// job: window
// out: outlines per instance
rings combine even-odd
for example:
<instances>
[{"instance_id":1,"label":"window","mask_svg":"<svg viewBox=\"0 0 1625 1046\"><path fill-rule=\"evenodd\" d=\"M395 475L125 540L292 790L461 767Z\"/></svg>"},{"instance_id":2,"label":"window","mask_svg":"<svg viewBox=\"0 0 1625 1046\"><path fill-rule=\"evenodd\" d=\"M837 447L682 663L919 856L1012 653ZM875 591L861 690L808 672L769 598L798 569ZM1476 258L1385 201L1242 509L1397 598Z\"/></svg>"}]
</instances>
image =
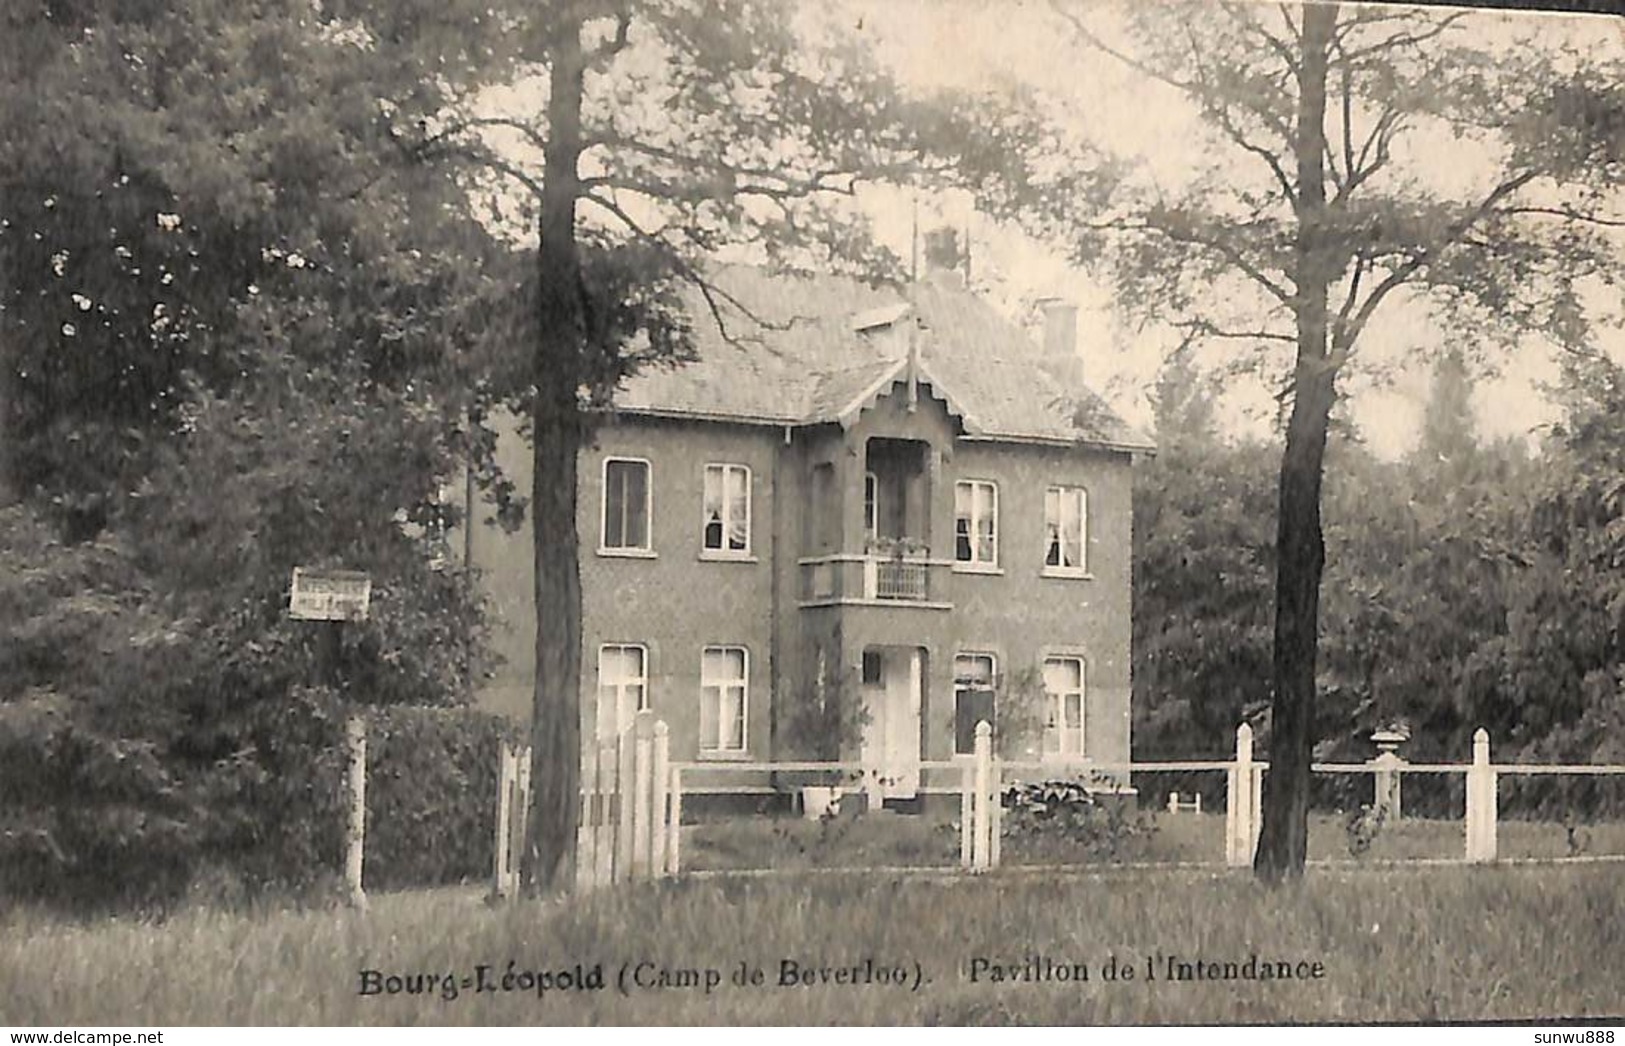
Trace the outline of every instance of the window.
<instances>
[{"instance_id":1,"label":"window","mask_svg":"<svg viewBox=\"0 0 1625 1046\"><path fill-rule=\"evenodd\" d=\"M1082 756L1085 751L1084 695L1085 673L1083 659L1075 657L1055 657L1044 660L1043 677L1048 705L1044 747L1045 756L1060 758Z\"/></svg>"},{"instance_id":2,"label":"window","mask_svg":"<svg viewBox=\"0 0 1625 1046\"><path fill-rule=\"evenodd\" d=\"M652 551L650 540L650 466L646 460L609 458L604 462L604 492L601 548L606 551Z\"/></svg>"},{"instance_id":3,"label":"window","mask_svg":"<svg viewBox=\"0 0 1625 1046\"><path fill-rule=\"evenodd\" d=\"M977 724L982 721L994 722L995 658L989 654L964 654L955 658L954 668L955 680L955 754L974 755L975 732Z\"/></svg>"},{"instance_id":4,"label":"window","mask_svg":"<svg viewBox=\"0 0 1625 1046\"><path fill-rule=\"evenodd\" d=\"M812 474L812 505L808 515L813 547L820 553L832 552L840 545L840 499L836 492L834 466L828 463L815 464Z\"/></svg>"},{"instance_id":5,"label":"window","mask_svg":"<svg viewBox=\"0 0 1625 1046\"><path fill-rule=\"evenodd\" d=\"M866 471L864 489L864 534L870 541L878 537L878 485L875 473Z\"/></svg>"},{"instance_id":6,"label":"window","mask_svg":"<svg viewBox=\"0 0 1625 1046\"><path fill-rule=\"evenodd\" d=\"M649 707L647 680L647 651L642 645L604 645L599 649L598 680L597 739L602 743L610 741L629 728L636 713Z\"/></svg>"},{"instance_id":7,"label":"window","mask_svg":"<svg viewBox=\"0 0 1625 1046\"><path fill-rule=\"evenodd\" d=\"M960 481L955 486L955 510L956 562L991 568L997 565L997 537L996 533L997 491L994 483L986 481Z\"/></svg>"},{"instance_id":8,"label":"window","mask_svg":"<svg viewBox=\"0 0 1625 1046\"><path fill-rule=\"evenodd\" d=\"M861 683L866 686L877 686L883 684L884 672L884 661L882 653L878 650L865 649L861 657Z\"/></svg>"},{"instance_id":9,"label":"window","mask_svg":"<svg viewBox=\"0 0 1625 1046\"><path fill-rule=\"evenodd\" d=\"M713 464L705 466L703 504L703 547L705 551L743 556L750 552L750 503L751 483L750 470L744 465Z\"/></svg>"},{"instance_id":10,"label":"window","mask_svg":"<svg viewBox=\"0 0 1625 1046\"><path fill-rule=\"evenodd\" d=\"M745 647L705 647L702 653L701 678L700 744L701 752L720 752L743 753L746 748L746 725L748 682L748 655Z\"/></svg>"},{"instance_id":11,"label":"window","mask_svg":"<svg viewBox=\"0 0 1625 1046\"><path fill-rule=\"evenodd\" d=\"M1087 535L1087 493L1082 487L1051 487L1046 490L1044 505L1045 517L1045 571L1051 573L1082 575L1086 570L1085 552Z\"/></svg>"}]
</instances>

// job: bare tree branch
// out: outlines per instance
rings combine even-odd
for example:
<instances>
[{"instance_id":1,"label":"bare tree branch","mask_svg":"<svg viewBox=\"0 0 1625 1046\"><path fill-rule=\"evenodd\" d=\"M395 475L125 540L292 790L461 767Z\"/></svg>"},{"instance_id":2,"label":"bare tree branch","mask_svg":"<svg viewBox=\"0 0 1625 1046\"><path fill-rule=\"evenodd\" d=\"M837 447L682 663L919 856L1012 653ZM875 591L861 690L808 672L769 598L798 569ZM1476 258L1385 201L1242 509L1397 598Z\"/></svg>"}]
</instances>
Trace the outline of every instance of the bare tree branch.
<instances>
[{"instance_id":1,"label":"bare tree branch","mask_svg":"<svg viewBox=\"0 0 1625 1046\"><path fill-rule=\"evenodd\" d=\"M1592 214L1577 210L1571 207L1553 207L1524 206L1502 209L1499 213L1509 215L1537 215L1555 217L1565 220L1603 227L1625 227L1625 219L1619 219Z\"/></svg>"},{"instance_id":2,"label":"bare tree branch","mask_svg":"<svg viewBox=\"0 0 1625 1046\"><path fill-rule=\"evenodd\" d=\"M1411 253L1408 260L1397 267L1377 286L1344 326L1347 344L1351 347L1380 304L1391 292L1410 280L1430 259L1437 251L1456 244L1478 223L1495 211L1496 204L1538 177L1536 171L1528 170L1504 181L1493 190L1465 217L1454 223L1428 248L1421 248Z\"/></svg>"},{"instance_id":3,"label":"bare tree branch","mask_svg":"<svg viewBox=\"0 0 1625 1046\"><path fill-rule=\"evenodd\" d=\"M772 321L762 316L735 296L705 276L697 266L684 257L678 247L665 237L646 228L617 203L598 193L584 192L579 199L597 206L616 219L634 236L662 250L680 276L698 289L723 341L742 348L745 340L731 332L723 313L723 304L730 306L759 328L777 331L788 330L811 317L797 314L782 322ZM753 339L753 344L759 344L760 339Z\"/></svg>"},{"instance_id":4,"label":"bare tree branch","mask_svg":"<svg viewBox=\"0 0 1625 1046\"><path fill-rule=\"evenodd\" d=\"M1261 159L1271 172L1287 203L1295 208L1297 201L1296 188L1276 153L1249 139L1237 124L1229 110L1221 104L1205 103L1206 115L1213 118L1225 136L1241 149ZM1210 83L1200 47L1195 38L1194 31L1187 22L1185 27L1192 61L1198 78L1194 84L1199 90L1198 98L1205 100L1215 96L1218 92Z\"/></svg>"},{"instance_id":5,"label":"bare tree branch","mask_svg":"<svg viewBox=\"0 0 1625 1046\"><path fill-rule=\"evenodd\" d=\"M1177 329L1185 332L1188 340L1198 340L1204 338L1215 338L1233 340L1260 341L1276 341L1293 344L1297 339L1292 335L1268 330L1231 330L1222 328L1205 319L1192 319L1172 324Z\"/></svg>"},{"instance_id":6,"label":"bare tree branch","mask_svg":"<svg viewBox=\"0 0 1625 1046\"><path fill-rule=\"evenodd\" d=\"M1385 53L1400 47L1414 47L1438 38L1467 16L1467 12L1458 11L1451 14L1427 30L1409 33L1398 33L1381 41L1357 50L1345 50L1345 60L1352 64L1371 54Z\"/></svg>"},{"instance_id":7,"label":"bare tree branch","mask_svg":"<svg viewBox=\"0 0 1625 1046\"><path fill-rule=\"evenodd\" d=\"M627 47L632 17L630 9L623 6L615 12L617 22L615 34L612 38L586 57L588 67L600 70Z\"/></svg>"},{"instance_id":8,"label":"bare tree branch","mask_svg":"<svg viewBox=\"0 0 1625 1046\"><path fill-rule=\"evenodd\" d=\"M1059 16L1070 24L1075 32L1088 44L1148 77L1186 93L1194 93L1194 85L1157 69L1106 43L1084 26L1081 20L1063 5L1063 0L1050 0L1050 6Z\"/></svg>"}]
</instances>

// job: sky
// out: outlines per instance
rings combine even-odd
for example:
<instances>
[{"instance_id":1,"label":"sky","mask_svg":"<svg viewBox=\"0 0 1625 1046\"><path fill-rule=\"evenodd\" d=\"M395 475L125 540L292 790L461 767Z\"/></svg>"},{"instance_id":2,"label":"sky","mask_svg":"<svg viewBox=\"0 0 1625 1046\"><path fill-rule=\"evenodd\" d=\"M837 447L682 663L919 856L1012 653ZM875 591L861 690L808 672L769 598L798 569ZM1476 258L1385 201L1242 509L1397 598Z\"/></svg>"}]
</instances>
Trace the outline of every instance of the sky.
<instances>
[{"instance_id":1,"label":"sky","mask_svg":"<svg viewBox=\"0 0 1625 1046\"><path fill-rule=\"evenodd\" d=\"M1159 184L1178 185L1201 165L1200 117L1177 92L1078 42L1042 0L841 0L833 15L866 39L905 83L918 87L1035 88L1070 132L1144 165ZM990 291L996 305L1020 319L1024 304L1044 295L1070 298L1080 304L1080 339L1090 383L1131 420L1145 426L1150 420L1149 390L1173 340L1167 330L1135 330L1115 311L1110 293L1087 273L1068 264L1060 246L1042 243L980 217L967 194L918 200L920 227L944 222L970 234L973 270L1003 277ZM1357 362L1339 382L1367 444L1380 455L1399 456L1414 443L1428 391L1432 357L1453 337L1424 311L1391 302L1366 331ZM1511 354L1491 354L1477 387L1475 406L1485 437L1531 437L1557 418L1554 407L1538 388L1558 377L1557 351L1553 346L1530 340ZM1614 57L1625 56L1625 29L1618 18L1476 11L1464 22L1464 37L1494 55L1527 46L1531 39ZM1494 175L1494 150L1434 133L1411 137L1405 162L1436 192L1468 192ZM1226 380L1222 414L1236 434L1269 435L1279 416L1271 382L1279 381L1287 362L1282 346L1264 360L1263 374ZM916 200L900 192L871 191L865 205L881 239L907 258ZM1110 2L1077 4L1091 28L1108 39L1121 39L1121 10ZM1625 336L1617 323L1600 335L1601 344L1625 361ZM1238 361L1236 350L1213 349L1198 359L1218 370Z\"/></svg>"}]
</instances>

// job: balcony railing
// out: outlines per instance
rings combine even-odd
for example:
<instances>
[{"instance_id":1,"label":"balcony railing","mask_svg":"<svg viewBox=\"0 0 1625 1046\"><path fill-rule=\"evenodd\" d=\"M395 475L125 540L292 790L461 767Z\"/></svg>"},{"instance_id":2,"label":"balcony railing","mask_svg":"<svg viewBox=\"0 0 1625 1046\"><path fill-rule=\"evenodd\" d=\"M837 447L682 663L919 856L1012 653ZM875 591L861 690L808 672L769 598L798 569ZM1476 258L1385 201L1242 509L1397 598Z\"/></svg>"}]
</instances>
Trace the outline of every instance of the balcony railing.
<instances>
[{"instance_id":1,"label":"balcony railing","mask_svg":"<svg viewBox=\"0 0 1625 1046\"><path fill-rule=\"evenodd\" d=\"M934 589L943 579L933 582L933 574L948 568L949 564L930 559L928 553L922 550L905 553L894 552L885 555L849 553L807 558L800 561L802 576L801 597L803 601L815 603L846 602L874 602L932 604L942 601L941 595L933 596Z\"/></svg>"},{"instance_id":2,"label":"balcony railing","mask_svg":"<svg viewBox=\"0 0 1625 1046\"><path fill-rule=\"evenodd\" d=\"M865 561L864 582L864 598L881 600L926 601L928 593L928 564L923 559L911 559L880 558L871 556Z\"/></svg>"}]
</instances>

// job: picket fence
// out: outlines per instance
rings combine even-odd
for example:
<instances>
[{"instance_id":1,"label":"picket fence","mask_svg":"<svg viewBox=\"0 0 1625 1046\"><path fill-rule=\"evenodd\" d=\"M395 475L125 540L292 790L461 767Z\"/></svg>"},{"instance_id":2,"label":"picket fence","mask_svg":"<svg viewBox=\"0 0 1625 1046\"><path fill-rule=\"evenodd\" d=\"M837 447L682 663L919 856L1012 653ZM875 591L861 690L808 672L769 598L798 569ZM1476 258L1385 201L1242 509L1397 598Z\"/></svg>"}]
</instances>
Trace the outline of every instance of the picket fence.
<instances>
[{"instance_id":1,"label":"picket fence","mask_svg":"<svg viewBox=\"0 0 1625 1046\"><path fill-rule=\"evenodd\" d=\"M682 814L680 793L673 790L667 725L647 710L638 713L631 727L612 742L589 752L582 769L581 805L577 839L576 886L579 891L678 872L678 831ZM517 896L530 797L530 747L503 747L500 761L493 894L500 900Z\"/></svg>"},{"instance_id":2,"label":"picket fence","mask_svg":"<svg viewBox=\"0 0 1625 1046\"><path fill-rule=\"evenodd\" d=\"M718 786L717 775L821 774L874 783L873 769L849 761L686 763L670 760L668 726L645 710L620 737L590 753L583 766L576 871L576 888L586 890L619 883L677 875L682 871L680 826L685 794L756 793L762 786ZM1006 760L994 756L992 727L985 721L976 727L974 753L969 760L921 762L920 770L957 783L922 785L921 793L959 797L960 867L973 873L1000 867L1004 791L1011 782L1080 774L1128 783L1137 772L1220 772L1225 774L1225 864L1231 867L1250 867L1260 834L1263 783L1270 764L1253 758L1253 730L1244 723L1237 730L1232 760L1134 762ZM1461 774L1466 778L1463 861L1473 864L1496 861L1498 782L1503 775L1625 776L1625 765L1491 763L1488 733L1475 732L1470 763L1410 763L1387 753L1365 763L1312 763L1312 773L1371 775L1374 805L1399 801L1398 779L1407 774ZM529 748L505 746L500 750L492 893L499 898L517 897L531 792ZM348 723L348 831L345 871L352 903L363 908L362 857L365 836L366 734L364 720L357 716ZM704 776L705 782L685 789L685 777ZM1133 802L1133 788L1123 788L1124 801ZM1170 810L1191 809L1175 801Z\"/></svg>"}]
</instances>

